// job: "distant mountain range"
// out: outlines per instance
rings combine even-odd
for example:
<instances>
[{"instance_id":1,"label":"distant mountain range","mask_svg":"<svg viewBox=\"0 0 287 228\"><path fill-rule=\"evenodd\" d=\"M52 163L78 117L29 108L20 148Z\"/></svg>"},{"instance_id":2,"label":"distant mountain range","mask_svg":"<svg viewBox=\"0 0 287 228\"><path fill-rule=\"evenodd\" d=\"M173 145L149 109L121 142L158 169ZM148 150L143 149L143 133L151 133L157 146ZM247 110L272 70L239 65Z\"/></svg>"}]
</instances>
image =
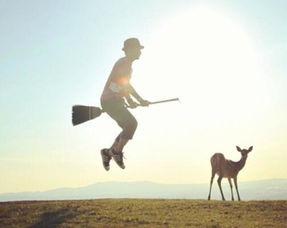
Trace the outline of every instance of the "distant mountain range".
<instances>
[{"instance_id":1,"label":"distant mountain range","mask_svg":"<svg viewBox=\"0 0 287 228\"><path fill-rule=\"evenodd\" d=\"M207 199L209 188L209 184L164 184L149 182L100 182L85 187L75 188L63 188L39 192L30 192L8 193L0 194L0 201L38 200L55 200L78 199L88 199L111 198L155 198L178 199ZM287 179L269 179L271 180L266 180L243 182L239 182L239 190L242 200L287 200ZM216 179L214 180L211 199L221 199ZM222 185L226 200L230 200L230 188L227 180L224 180ZM237 198L235 187L233 188L235 199Z\"/></svg>"}]
</instances>

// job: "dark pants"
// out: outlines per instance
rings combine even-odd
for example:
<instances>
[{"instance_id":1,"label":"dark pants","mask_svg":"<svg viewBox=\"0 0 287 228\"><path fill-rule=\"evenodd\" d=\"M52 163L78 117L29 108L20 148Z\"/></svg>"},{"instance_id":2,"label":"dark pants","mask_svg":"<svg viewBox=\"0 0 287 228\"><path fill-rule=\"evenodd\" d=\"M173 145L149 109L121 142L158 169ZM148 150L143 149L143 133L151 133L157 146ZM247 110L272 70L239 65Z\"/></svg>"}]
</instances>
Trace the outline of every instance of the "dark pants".
<instances>
[{"instance_id":1,"label":"dark pants","mask_svg":"<svg viewBox=\"0 0 287 228\"><path fill-rule=\"evenodd\" d=\"M135 118L129 111L125 106L125 103L123 98L113 98L105 100L101 99L101 105L103 109L110 117L116 121L118 125L122 128L122 132L117 136L116 141L119 141L120 138L125 139L132 139L134 134L137 127L137 121Z\"/></svg>"}]
</instances>

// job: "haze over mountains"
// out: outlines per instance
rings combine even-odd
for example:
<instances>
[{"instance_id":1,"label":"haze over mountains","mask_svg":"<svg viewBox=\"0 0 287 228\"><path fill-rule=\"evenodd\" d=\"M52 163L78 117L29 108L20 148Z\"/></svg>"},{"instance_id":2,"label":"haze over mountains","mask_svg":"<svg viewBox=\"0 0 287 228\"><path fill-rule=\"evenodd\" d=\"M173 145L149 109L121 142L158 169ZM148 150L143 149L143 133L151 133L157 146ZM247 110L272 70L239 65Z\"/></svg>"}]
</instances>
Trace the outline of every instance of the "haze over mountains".
<instances>
[{"instance_id":1,"label":"haze over mountains","mask_svg":"<svg viewBox=\"0 0 287 228\"><path fill-rule=\"evenodd\" d=\"M8 193L0 194L0 201L36 200L54 200L77 199L87 199L110 198L164 198L171 199L175 198L180 199L207 199L209 188L209 184L163 184L145 181L147 182L100 182L88 186L77 188L63 188L39 192L30 192ZM287 200L287 179L271 179L269 180L264 180L244 182L239 182L239 192L242 200ZM226 200L231 200L230 188L227 180L224 180L222 185ZM218 186L216 180L214 180L211 199L221 199ZM237 199L236 192L234 187L233 191L236 201Z\"/></svg>"}]
</instances>

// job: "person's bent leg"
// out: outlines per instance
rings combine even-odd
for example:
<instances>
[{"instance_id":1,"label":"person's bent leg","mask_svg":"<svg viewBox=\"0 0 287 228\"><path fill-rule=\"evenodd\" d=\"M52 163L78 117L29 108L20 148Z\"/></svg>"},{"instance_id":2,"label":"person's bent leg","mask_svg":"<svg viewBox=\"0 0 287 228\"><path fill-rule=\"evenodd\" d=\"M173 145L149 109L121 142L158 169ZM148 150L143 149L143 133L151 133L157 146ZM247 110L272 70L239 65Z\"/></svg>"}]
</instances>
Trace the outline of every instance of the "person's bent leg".
<instances>
[{"instance_id":1,"label":"person's bent leg","mask_svg":"<svg viewBox=\"0 0 287 228\"><path fill-rule=\"evenodd\" d=\"M113 99L115 100L111 100L102 102L102 106L103 108L110 117L116 121L118 125L122 128L122 131L115 140L113 144L109 150L109 156L113 158L118 165L122 168L124 168L123 159L123 155L122 151L124 147L130 139L132 139L135 131L137 127L137 122L135 118L124 105L124 100L122 99Z\"/></svg>"},{"instance_id":2,"label":"person's bent leg","mask_svg":"<svg viewBox=\"0 0 287 228\"><path fill-rule=\"evenodd\" d=\"M117 164L122 168L124 169L125 167L123 161L123 152L122 152L124 147L130 139L132 139L134 134L137 127L137 122L135 118L131 115L129 119L130 120L126 122L123 127L123 130L120 135L119 139L110 150L110 154L114 159Z\"/></svg>"}]
</instances>

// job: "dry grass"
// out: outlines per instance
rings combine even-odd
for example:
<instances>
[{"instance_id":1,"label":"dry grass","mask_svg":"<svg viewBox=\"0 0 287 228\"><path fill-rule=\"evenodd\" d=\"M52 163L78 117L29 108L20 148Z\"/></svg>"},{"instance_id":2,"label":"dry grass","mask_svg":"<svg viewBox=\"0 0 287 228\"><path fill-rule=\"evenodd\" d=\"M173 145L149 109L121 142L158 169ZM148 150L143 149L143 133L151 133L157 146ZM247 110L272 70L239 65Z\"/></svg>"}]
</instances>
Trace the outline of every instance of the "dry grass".
<instances>
[{"instance_id":1,"label":"dry grass","mask_svg":"<svg viewBox=\"0 0 287 228\"><path fill-rule=\"evenodd\" d=\"M277 227L287 227L287 201L260 201L230 202L199 200L176 200L154 199L100 199L98 200L46 201L8 202L0 203L0 227L29 227L33 228L40 227L208 227L212 228L221 227Z\"/></svg>"}]
</instances>

